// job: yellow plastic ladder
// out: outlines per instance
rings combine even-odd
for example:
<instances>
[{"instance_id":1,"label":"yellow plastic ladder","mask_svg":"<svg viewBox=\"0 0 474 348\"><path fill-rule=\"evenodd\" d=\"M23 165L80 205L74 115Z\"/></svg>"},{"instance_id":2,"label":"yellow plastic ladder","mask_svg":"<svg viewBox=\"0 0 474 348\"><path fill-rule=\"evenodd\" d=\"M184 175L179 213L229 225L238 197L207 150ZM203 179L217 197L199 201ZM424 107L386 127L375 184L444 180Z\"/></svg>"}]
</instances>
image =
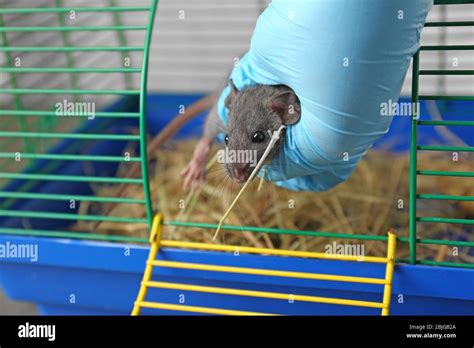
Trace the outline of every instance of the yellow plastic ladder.
<instances>
[{"instance_id":1,"label":"yellow plastic ladder","mask_svg":"<svg viewBox=\"0 0 474 348\"><path fill-rule=\"evenodd\" d=\"M389 315L395 261L396 235L392 230L388 234L387 257L367 257L340 255L334 255L322 253L273 249L226 245L221 245L165 240L161 240L163 221L163 215L159 214L154 217L150 238L151 248L138 295L133 307L132 316L139 315L141 308L148 308L175 311L221 315L279 315L274 314L215 308L145 301L148 288L157 288L230 295L287 300L291 299L295 301L332 304L374 308L380 308L383 316ZM151 280L154 267L159 267L220 272L255 275L333 281L384 285L383 302L373 302L347 299L290 294L195 285L155 281ZM307 258L338 260L354 262L381 263L386 263L385 278L374 278L351 276L275 270L193 263L172 261L155 260L161 246L197 250L201 250L244 253Z\"/></svg>"}]
</instances>

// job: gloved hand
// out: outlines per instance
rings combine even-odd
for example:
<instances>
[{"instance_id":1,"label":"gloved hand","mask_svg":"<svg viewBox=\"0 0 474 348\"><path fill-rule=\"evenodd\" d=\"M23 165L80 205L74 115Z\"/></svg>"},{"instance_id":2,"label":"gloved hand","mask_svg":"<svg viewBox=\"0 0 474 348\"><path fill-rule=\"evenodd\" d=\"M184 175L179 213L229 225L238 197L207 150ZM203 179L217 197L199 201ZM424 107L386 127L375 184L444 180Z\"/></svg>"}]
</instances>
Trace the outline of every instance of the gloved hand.
<instances>
[{"instance_id":1,"label":"gloved hand","mask_svg":"<svg viewBox=\"0 0 474 348\"><path fill-rule=\"evenodd\" d=\"M427 15L433 4L433 0L297 0L273 0L258 20L251 42L251 48L234 68L230 76L239 90L258 84L276 85L283 84L292 88L300 99L302 112L300 121L287 129L285 142L278 154L266 169L265 177L280 186L295 190L323 191L331 188L348 178L361 158L378 138L387 132L392 118L381 114L381 103L397 102L411 58L419 48L420 34ZM223 102L231 90L228 86L220 97L218 104L219 116L226 125L227 111Z\"/></svg>"}]
</instances>

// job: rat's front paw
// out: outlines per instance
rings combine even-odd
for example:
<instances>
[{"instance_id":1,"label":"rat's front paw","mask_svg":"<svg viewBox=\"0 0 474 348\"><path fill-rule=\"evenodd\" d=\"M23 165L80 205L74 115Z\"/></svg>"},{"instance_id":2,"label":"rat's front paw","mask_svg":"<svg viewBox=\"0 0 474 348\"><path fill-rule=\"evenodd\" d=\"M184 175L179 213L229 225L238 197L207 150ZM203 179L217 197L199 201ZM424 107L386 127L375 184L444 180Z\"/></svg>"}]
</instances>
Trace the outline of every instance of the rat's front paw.
<instances>
[{"instance_id":1,"label":"rat's front paw","mask_svg":"<svg viewBox=\"0 0 474 348\"><path fill-rule=\"evenodd\" d=\"M204 181L206 168L207 158L211 147L212 141L208 140L209 139L203 137L198 143L195 149L192 160L189 163L181 172L180 174L184 179L184 187L186 190L190 187L195 188Z\"/></svg>"},{"instance_id":2,"label":"rat's front paw","mask_svg":"<svg viewBox=\"0 0 474 348\"><path fill-rule=\"evenodd\" d=\"M194 159L189 162L189 164L180 172L180 176L184 178L184 187L187 191L190 187L194 188L203 182L205 178L205 163L200 162Z\"/></svg>"}]
</instances>

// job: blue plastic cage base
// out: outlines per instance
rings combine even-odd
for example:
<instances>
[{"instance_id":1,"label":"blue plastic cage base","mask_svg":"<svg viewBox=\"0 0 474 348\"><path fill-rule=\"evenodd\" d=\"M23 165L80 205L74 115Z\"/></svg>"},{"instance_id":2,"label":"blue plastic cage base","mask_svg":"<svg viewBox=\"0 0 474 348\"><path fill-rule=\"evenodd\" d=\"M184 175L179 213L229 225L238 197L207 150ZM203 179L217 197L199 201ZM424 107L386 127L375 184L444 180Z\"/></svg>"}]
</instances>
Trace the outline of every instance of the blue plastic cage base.
<instances>
[{"instance_id":1,"label":"blue plastic cage base","mask_svg":"<svg viewBox=\"0 0 474 348\"><path fill-rule=\"evenodd\" d=\"M0 271L0 281L7 295L13 299L37 303L40 314L59 315L130 315L138 291L149 249L145 246L123 244L57 239L0 236L0 243L33 244L38 245L38 261L32 262L28 259L3 259ZM466 269L410 265L396 265L393 284L393 293L391 303L391 315L474 315L474 271ZM375 285L270 277L160 268L155 271L154 278L160 281L279 292L283 293L356 299L369 301L382 298L382 287ZM237 257L230 253L191 251L164 248L160 253L158 259L197 263L210 263L232 266L265 268L306 272L381 277L384 265L271 256L241 255ZM296 315L379 315L379 309L326 304L289 302L281 300L251 298L229 295L221 295L161 289L149 292L149 300L177 304L184 298L186 305L194 306L205 305L210 307ZM181 314L173 312L153 310L153 314Z\"/></svg>"}]
</instances>

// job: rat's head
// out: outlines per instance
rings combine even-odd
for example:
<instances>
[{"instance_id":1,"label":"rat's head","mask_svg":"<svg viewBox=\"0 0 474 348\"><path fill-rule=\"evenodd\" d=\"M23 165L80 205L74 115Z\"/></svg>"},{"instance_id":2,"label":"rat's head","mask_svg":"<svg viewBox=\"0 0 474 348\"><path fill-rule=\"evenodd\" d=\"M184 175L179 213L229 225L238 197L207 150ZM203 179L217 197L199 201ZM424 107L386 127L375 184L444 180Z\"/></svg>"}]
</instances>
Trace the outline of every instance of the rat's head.
<instances>
[{"instance_id":1,"label":"rat's head","mask_svg":"<svg viewBox=\"0 0 474 348\"><path fill-rule=\"evenodd\" d=\"M231 179L239 183L246 181L263 155L270 141L273 132L278 130L283 125L293 125L300 119L301 111L300 103L296 95L291 88L282 85L276 86L259 85L239 91L230 79L231 91L225 101L225 105L228 109L227 133L225 137L226 149L225 167ZM281 144L280 139L273 148L271 155L277 151Z\"/></svg>"}]
</instances>

